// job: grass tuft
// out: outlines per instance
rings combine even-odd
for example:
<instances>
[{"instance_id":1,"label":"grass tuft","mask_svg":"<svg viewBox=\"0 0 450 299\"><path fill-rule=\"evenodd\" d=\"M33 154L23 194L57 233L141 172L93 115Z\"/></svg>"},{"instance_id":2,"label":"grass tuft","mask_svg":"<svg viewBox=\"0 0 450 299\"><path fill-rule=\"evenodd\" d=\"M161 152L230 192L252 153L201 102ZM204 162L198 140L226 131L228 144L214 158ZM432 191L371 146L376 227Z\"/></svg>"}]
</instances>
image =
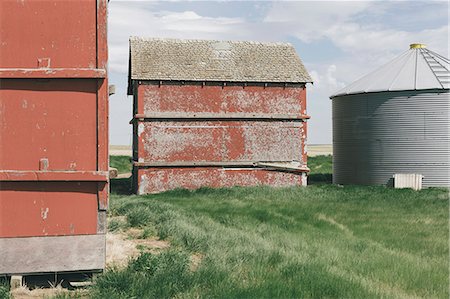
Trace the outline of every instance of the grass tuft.
<instances>
[{"instance_id":1,"label":"grass tuft","mask_svg":"<svg viewBox=\"0 0 450 299\"><path fill-rule=\"evenodd\" d=\"M110 167L116 168L117 169L119 174L126 173L130 173L132 168L131 159L131 157L127 156L110 156Z\"/></svg>"}]
</instances>

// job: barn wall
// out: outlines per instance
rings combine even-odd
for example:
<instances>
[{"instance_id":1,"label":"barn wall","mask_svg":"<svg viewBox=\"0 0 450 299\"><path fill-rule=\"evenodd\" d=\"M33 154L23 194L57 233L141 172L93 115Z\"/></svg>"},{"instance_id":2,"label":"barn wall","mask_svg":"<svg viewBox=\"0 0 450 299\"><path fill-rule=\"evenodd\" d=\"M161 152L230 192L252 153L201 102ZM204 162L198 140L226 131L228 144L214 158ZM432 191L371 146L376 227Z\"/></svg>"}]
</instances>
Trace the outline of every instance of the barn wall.
<instances>
[{"instance_id":1,"label":"barn wall","mask_svg":"<svg viewBox=\"0 0 450 299\"><path fill-rule=\"evenodd\" d=\"M306 168L306 92L304 86L266 86L262 84L250 86L242 84L165 84L144 81L137 85L137 92L134 122L133 121L135 164L134 175L135 191L141 194L162 191L175 188L197 188L202 186L263 185L302 185L301 172L281 173L256 168L252 163L263 162L287 162L296 161ZM188 184L188 175L197 178ZM234 170L223 169L232 165ZM156 166L168 166L162 168Z\"/></svg>"},{"instance_id":2,"label":"barn wall","mask_svg":"<svg viewBox=\"0 0 450 299\"><path fill-rule=\"evenodd\" d=\"M108 205L108 103L106 13L107 0L65 1L48 0L44 1L0 1L0 233L0 256L7 258L7 262L0 262L0 275L40 273L60 271L99 271L105 267L106 210Z\"/></svg>"}]
</instances>

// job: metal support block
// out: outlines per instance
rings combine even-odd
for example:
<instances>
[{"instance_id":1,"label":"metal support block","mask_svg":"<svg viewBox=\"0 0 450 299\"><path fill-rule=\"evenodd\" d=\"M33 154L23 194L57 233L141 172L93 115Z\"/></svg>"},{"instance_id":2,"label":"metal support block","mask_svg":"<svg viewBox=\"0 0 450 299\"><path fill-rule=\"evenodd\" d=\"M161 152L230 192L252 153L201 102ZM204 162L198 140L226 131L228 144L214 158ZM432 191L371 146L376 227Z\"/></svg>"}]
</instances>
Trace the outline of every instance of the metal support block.
<instances>
[{"instance_id":1,"label":"metal support block","mask_svg":"<svg viewBox=\"0 0 450 299\"><path fill-rule=\"evenodd\" d=\"M422 188L422 181L424 176L421 174L394 174L394 188L398 189L403 188L410 188L414 190L421 190Z\"/></svg>"}]
</instances>

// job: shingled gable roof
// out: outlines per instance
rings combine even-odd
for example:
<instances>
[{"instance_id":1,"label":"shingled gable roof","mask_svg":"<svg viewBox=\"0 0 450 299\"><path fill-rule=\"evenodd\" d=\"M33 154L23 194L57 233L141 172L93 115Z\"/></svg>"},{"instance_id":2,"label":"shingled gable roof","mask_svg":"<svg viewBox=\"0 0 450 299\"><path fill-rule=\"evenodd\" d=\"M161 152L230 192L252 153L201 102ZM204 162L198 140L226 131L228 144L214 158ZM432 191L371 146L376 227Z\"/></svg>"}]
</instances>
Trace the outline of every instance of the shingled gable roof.
<instances>
[{"instance_id":1,"label":"shingled gable roof","mask_svg":"<svg viewBox=\"0 0 450 299\"><path fill-rule=\"evenodd\" d=\"M286 83L311 83L312 80L292 45L288 43L267 43L243 41L188 40L130 37L130 55L129 80L149 80L204 81L239 82Z\"/></svg>"}]
</instances>

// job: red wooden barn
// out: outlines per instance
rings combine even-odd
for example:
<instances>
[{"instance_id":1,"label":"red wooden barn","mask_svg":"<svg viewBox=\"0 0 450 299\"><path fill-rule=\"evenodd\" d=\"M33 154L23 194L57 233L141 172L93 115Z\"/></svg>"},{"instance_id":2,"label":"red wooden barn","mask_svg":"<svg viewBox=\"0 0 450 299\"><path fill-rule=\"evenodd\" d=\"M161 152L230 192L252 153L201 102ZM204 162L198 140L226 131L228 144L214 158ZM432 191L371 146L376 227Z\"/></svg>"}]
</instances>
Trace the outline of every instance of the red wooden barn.
<instances>
[{"instance_id":1,"label":"red wooden barn","mask_svg":"<svg viewBox=\"0 0 450 299\"><path fill-rule=\"evenodd\" d=\"M176 188L198 188L204 186L216 187L266 185L279 186L306 185L307 162L306 153L307 117L306 110L306 83L313 82L292 45L285 43L273 43L197 40L151 39L132 37L130 41L130 53L128 94L133 95L133 171L134 191L139 194L154 193Z\"/></svg>"},{"instance_id":2,"label":"red wooden barn","mask_svg":"<svg viewBox=\"0 0 450 299\"><path fill-rule=\"evenodd\" d=\"M105 265L106 212L108 201L108 109L106 0L66 1L49 0L45 1L0 1L0 276L13 276L80 271L101 271Z\"/></svg>"}]
</instances>

